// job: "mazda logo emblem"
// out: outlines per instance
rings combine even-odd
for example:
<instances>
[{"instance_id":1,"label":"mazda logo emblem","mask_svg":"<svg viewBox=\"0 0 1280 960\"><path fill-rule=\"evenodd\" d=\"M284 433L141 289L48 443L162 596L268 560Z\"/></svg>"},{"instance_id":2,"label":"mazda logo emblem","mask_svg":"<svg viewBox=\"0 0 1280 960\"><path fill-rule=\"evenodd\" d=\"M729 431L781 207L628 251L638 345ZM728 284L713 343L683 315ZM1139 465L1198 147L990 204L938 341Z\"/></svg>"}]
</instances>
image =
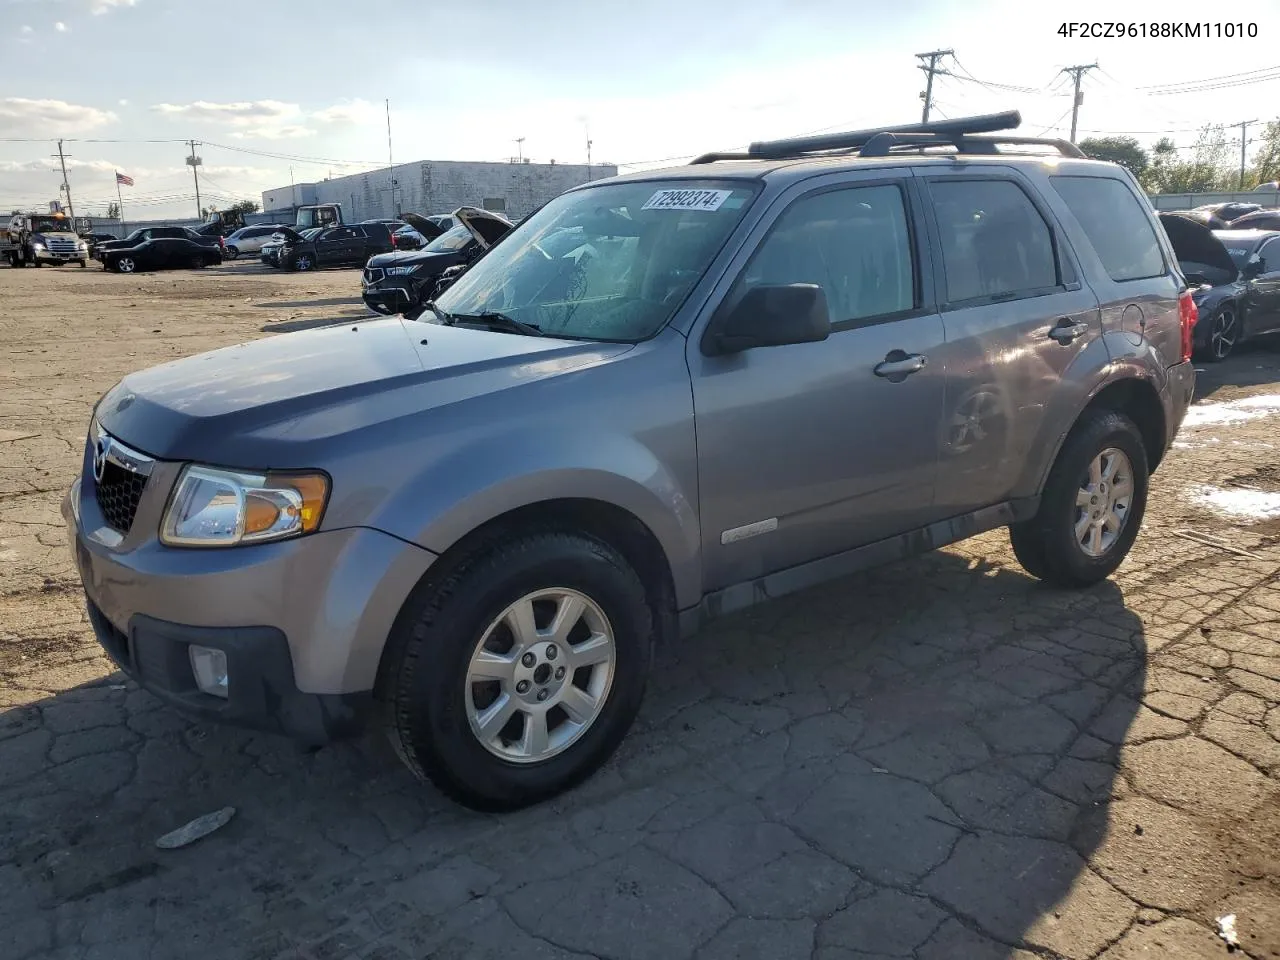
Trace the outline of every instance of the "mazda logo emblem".
<instances>
[{"instance_id":1,"label":"mazda logo emblem","mask_svg":"<svg viewBox=\"0 0 1280 960\"><path fill-rule=\"evenodd\" d=\"M100 436L95 443L93 462L93 471L96 482L102 482L105 468L111 449L111 438L107 436Z\"/></svg>"}]
</instances>

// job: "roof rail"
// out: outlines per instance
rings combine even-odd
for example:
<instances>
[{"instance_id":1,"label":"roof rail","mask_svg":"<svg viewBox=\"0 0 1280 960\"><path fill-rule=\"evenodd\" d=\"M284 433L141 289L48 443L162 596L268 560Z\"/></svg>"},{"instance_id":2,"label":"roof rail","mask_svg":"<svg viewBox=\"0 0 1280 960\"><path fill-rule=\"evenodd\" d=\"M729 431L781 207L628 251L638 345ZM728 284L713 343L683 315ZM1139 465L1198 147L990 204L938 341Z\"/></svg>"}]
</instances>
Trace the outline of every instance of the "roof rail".
<instances>
[{"instance_id":1,"label":"roof rail","mask_svg":"<svg viewBox=\"0 0 1280 960\"><path fill-rule=\"evenodd\" d=\"M998 145L1034 145L1055 147L1063 156L1085 157L1075 145L1063 140L1033 138L1004 135L987 137L980 135L1018 128L1022 122L1018 110L1001 113L848 132L752 143L745 153L711 152L695 158L691 164L702 164L728 160L787 159L858 152L863 157L887 156L893 153L922 150L932 146L952 146L960 153L981 154L998 154Z\"/></svg>"}]
</instances>

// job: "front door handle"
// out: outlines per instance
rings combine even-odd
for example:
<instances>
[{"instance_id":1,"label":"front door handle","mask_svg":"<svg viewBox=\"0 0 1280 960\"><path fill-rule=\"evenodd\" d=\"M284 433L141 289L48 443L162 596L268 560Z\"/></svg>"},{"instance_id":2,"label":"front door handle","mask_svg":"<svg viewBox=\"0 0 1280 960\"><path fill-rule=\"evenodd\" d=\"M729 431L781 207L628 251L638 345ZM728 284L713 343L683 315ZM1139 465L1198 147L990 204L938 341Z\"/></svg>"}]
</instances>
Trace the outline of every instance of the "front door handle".
<instances>
[{"instance_id":1,"label":"front door handle","mask_svg":"<svg viewBox=\"0 0 1280 960\"><path fill-rule=\"evenodd\" d=\"M908 354L900 350L893 350L886 355L885 360L874 368L874 372L877 376L888 379L892 382L900 382L908 376L922 370L927 364L926 356L918 354Z\"/></svg>"},{"instance_id":2,"label":"front door handle","mask_svg":"<svg viewBox=\"0 0 1280 960\"><path fill-rule=\"evenodd\" d=\"M1089 327L1087 323L1073 321L1069 318L1061 318L1047 335L1062 345L1068 345L1088 331Z\"/></svg>"}]
</instances>

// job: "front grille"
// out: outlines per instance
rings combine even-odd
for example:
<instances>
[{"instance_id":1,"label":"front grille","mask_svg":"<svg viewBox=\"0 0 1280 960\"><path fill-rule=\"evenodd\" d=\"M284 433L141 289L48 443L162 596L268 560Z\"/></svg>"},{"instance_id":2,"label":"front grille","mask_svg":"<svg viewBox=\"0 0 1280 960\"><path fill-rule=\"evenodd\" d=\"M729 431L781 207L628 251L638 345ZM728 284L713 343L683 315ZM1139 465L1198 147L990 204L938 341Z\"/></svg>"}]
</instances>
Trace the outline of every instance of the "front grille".
<instances>
[{"instance_id":1,"label":"front grille","mask_svg":"<svg viewBox=\"0 0 1280 960\"><path fill-rule=\"evenodd\" d=\"M69 239L50 239L47 244L49 252L57 254L73 254L77 252L78 248L77 242Z\"/></svg>"},{"instance_id":2,"label":"front grille","mask_svg":"<svg viewBox=\"0 0 1280 960\"><path fill-rule=\"evenodd\" d=\"M130 529L147 482L147 476L133 472L108 460L103 466L101 480L96 480L95 491L98 504L108 525L122 534L127 534Z\"/></svg>"}]
</instances>

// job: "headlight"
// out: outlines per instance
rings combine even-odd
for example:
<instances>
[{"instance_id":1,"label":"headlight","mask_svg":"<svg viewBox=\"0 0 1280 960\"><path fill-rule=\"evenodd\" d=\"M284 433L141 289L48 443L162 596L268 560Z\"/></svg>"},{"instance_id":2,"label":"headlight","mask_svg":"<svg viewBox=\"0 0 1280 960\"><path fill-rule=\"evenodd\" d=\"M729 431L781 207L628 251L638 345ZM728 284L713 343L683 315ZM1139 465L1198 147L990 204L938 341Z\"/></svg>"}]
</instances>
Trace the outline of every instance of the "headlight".
<instances>
[{"instance_id":1,"label":"headlight","mask_svg":"<svg viewBox=\"0 0 1280 960\"><path fill-rule=\"evenodd\" d=\"M84 251L88 249L88 244L83 240L78 243L78 250Z\"/></svg>"},{"instance_id":2,"label":"headlight","mask_svg":"<svg viewBox=\"0 0 1280 960\"><path fill-rule=\"evenodd\" d=\"M416 264L407 266L395 266L387 268L385 272L387 276L398 276L412 274L421 268L423 264Z\"/></svg>"},{"instance_id":3,"label":"headlight","mask_svg":"<svg viewBox=\"0 0 1280 960\"><path fill-rule=\"evenodd\" d=\"M32 243L33 250L37 250L42 251L46 249L45 244L37 241Z\"/></svg>"},{"instance_id":4,"label":"headlight","mask_svg":"<svg viewBox=\"0 0 1280 960\"><path fill-rule=\"evenodd\" d=\"M317 529L327 501L330 480L322 473L278 473L254 474L190 465L183 470L164 517L160 538L166 545L217 547L277 540L311 532Z\"/></svg>"}]
</instances>

